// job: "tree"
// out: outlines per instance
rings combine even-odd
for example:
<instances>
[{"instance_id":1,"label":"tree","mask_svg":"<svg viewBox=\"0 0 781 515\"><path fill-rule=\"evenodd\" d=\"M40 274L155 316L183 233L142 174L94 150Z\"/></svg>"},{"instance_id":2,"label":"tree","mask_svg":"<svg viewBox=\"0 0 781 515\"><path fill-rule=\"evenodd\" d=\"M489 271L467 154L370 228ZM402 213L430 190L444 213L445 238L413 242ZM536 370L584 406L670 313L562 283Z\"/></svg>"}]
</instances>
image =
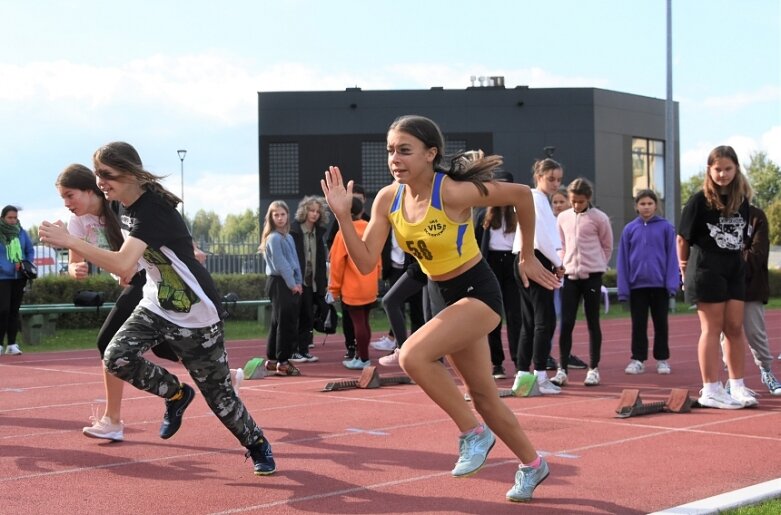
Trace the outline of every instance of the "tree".
<instances>
[{"instance_id":1,"label":"tree","mask_svg":"<svg viewBox=\"0 0 781 515\"><path fill-rule=\"evenodd\" d=\"M768 206L778 198L781 194L781 168L768 158L766 153L759 151L751 154L749 163L745 170L747 176L754 192L753 203L764 210Z\"/></svg>"},{"instance_id":2,"label":"tree","mask_svg":"<svg viewBox=\"0 0 781 515\"><path fill-rule=\"evenodd\" d=\"M768 220L769 241L771 245L781 245L781 198L768 205L766 209L764 209Z\"/></svg>"},{"instance_id":3,"label":"tree","mask_svg":"<svg viewBox=\"0 0 781 515\"><path fill-rule=\"evenodd\" d=\"M226 216L225 222L221 234L221 239L225 241L236 243L257 242L259 231L259 222L258 215L248 208L244 213L237 215L230 214Z\"/></svg>"},{"instance_id":4,"label":"tree","mask_svg":"<svg viewBox=\"0 0 781 515\"><path fill-rule=\"evenodd\" d=\"M681 200L682 208L685 206L691 196L702 188L705 176L705 171L703 170L681 183Z\"/></svg>"},{"instance_id":5,"label":"tree","mask_svg":"<svg viewBox=\"0 0 781 515\"><path fill-rule=\"evenodd\" d=\"M219 240L222 229L222 225L219 216L213 211L207 212L203 210L199 210L194 217L192 224L192 234L193 238L196 242L209 241Z\"/></svg>"}]
</instances>

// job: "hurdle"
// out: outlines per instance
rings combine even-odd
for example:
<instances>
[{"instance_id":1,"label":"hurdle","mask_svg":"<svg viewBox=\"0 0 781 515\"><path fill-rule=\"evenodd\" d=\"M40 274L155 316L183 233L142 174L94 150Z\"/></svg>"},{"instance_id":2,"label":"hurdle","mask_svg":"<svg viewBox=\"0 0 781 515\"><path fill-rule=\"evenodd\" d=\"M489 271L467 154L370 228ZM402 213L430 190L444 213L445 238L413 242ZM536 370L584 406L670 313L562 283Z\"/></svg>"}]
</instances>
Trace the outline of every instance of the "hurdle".
<instances>
[{"instance_id":1,"label":"hurdle","mask_svg":"<svg viewBox=\"0 0 781 515\"><path fill-rule=\"evenodd\" d=\"M383 386L409 384L415 384L408 376L404 375L391 376L381 377L376 366L368 366L363 369L359 378L355 380L340 380L328 382L321 391L325 392L349 390L350 389L374 389Z\"/></svg>"},{"instance_id":2,"label":"hurdle","mask_svg":"<svg viewBox=\"0 0 781 515\"><path fill-rule=\"evenodd\" d=\"M695 402L690 398L688 390L679 388L670 390L667 400L647 403L643 402L640 396L640 390L636 389L624 389L619 400L619 404L615 411L617 418L625 418L663 412L670 413L687 413L691 411L691 408L696 406Z\"/></svg>"}]
</instances>

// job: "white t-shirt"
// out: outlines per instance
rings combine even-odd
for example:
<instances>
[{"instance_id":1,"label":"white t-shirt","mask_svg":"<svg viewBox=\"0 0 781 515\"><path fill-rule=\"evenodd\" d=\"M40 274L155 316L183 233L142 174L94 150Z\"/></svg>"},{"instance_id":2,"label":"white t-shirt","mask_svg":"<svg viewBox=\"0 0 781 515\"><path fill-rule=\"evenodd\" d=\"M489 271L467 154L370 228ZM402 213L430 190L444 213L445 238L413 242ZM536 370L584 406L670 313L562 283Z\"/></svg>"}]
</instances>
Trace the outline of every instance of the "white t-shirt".
<instances>
[{"instance_id":1,"label":"white t-shirt","mask_svg":"<svg viewBox=\"0 0 781 515\"><path fill-rule=\"evenodd\" d=\"M91 244L103 249L109 249L110 247L105 231L105 228L101 222L100 217L90 214L78 216L71 214L67 227L69 233Z\"/></svg>"}]
</instances>

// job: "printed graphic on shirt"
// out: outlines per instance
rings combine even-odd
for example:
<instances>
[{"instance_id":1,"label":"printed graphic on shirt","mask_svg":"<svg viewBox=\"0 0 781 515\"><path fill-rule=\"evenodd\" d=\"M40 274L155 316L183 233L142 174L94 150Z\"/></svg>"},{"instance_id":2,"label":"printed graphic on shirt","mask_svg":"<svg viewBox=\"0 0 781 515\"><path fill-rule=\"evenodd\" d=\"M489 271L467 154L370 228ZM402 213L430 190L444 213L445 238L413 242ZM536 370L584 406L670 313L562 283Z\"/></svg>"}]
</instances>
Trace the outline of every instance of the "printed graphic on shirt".
<instances>
[{"instance_id":1,"label":"printed graphic on shirt","mask_svg":"<svg viewBox=\"0 0 781 515\"><path fill-rule=\"evenodd\" d=\"M744 219L740 216L725 217L721 215L717 224L706 223L711 237L719 248L726 250L730 250L737 251L742 250L742 236L745 225Z\"/></svg>"},{"instance_id":2,"label":"printed graphic on shirt","mask_svg":"<svg viewBox=\"0 0 781 515\"><path fill-rule=\"evenodd\" d=\"M447 226L446 224L441 222L436 218L434 218L427 223L424 229L425 233L429 236L434 237L439 236L446 230Z\"/></svg>"},{"instance_id":3,"label":"printed graphic on shirt","mask_svg":"<svg viewBox=\"0 0 781 515\"><path fill-rule=\"evenodd\" d=\"M144 258L148 263L157 267L161 278L157 285L158 299L160 306L164 309L182 313L189 313L193 305L201 301L198 297L186 284L176 272L172 266L170 260L161 252L148 247L144 253Z\"/></svg>"}]
</instances>

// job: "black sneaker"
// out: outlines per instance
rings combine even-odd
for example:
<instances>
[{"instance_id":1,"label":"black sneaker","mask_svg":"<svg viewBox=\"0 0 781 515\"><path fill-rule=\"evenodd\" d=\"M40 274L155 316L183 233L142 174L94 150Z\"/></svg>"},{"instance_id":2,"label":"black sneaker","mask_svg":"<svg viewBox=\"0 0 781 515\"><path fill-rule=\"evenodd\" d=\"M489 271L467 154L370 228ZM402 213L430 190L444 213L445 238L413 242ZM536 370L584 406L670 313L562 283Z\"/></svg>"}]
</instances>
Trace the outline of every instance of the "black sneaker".
<instances>
[{"instance_id":1,"label":"black sneaker","mask_svg":"<svg viewBox=\"0 0 781 515\"><path fill-rule=\"evenodd\" d=\"M268 441L262 436L256 443L249 446L245 455L246 458L251 458L254 465L254 474L263 476L273 474L275 471L275 463L271 447Z\"/></svg>"},{"instance_id":2,"label":"black sneaker","mask_svg":"<svg viewBox=\"0 0 781 515\"><path fill-rule=\"evenodd\" d=\"M556 361L552 356L548 356L546 365L546 369L549 370L556 370L558 369L558 365Z\"/></svg>"},{"instance_id":3,"label":"black sneaker","mask_svg":"<svg viewBox=\"0 0 781 515\"><path fill-rule=\"evenodd\" d=\"M576 355L570 354L568 361L568 368L577 369L584 369L588 368L587 364L580 359Z\"/></svg>"},{"instance_id":4,"label":"black sneaker","mask_svg":"<svg viewBox=\"0 0 781 515\"><path fill-rule=\"evenodd\" d=\"M505 369L500 365L494 365L493 368L492 372L492 376L496 379L505 379L506 377Z\"/></svg>"},{"instance_id":5,"label":"black sneaker","mask_svg":"<svg viewBox=\"0 0 781 515\"><path fill-rule=\"evenodd\" d=\"M166 411L160 429L160 437L163 439L169 439L178 431L181 425L184 412L194 398L195 392L193 388L186 384L182 384L181 389L183 395L177 400L166 399Z\"/></svg>"},{"instance_id":6,"label":"black sneaker","mask_svg":"<svg viewBox=\"0 0 781 515\"><path fill-rule=\"evenodd\" d=\"M305 360L307 362L315 362L319 361L319 358L307 352L307 353L302 354L302 356Z\"/></svg>"}]
</instances>

